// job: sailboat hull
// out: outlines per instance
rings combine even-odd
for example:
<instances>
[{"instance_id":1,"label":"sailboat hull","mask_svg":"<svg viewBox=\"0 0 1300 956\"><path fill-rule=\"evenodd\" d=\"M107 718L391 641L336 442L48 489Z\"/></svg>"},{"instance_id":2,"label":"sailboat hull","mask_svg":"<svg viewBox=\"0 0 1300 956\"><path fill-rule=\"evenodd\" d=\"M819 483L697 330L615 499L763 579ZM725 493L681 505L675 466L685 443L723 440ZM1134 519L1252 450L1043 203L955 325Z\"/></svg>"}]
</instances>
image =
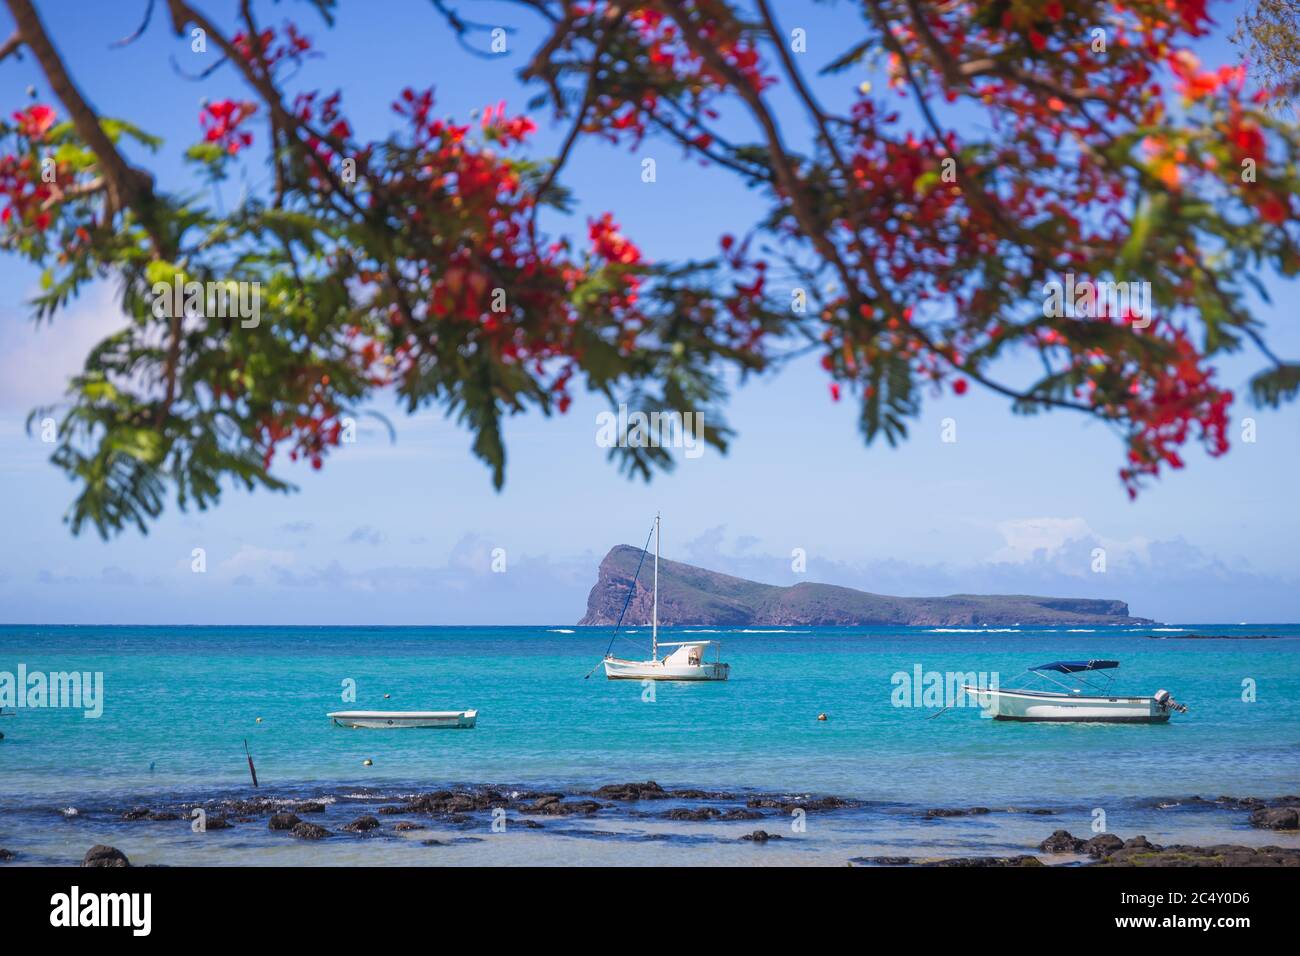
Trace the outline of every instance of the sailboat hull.
<instances>
[{"instance_id":1,"label":"sailboat hull","mask_svg":"<svg viewBox=\"0 0 1300 956\"><path fill-rule=\"evenodd\" d=\"M692 664L686 663L673 663L666 659L657 661L632 661L608 657L604 662L607 679L682 681L724 681L728 679L729 665L721 662Z\"/></svg>"}]
</instances>

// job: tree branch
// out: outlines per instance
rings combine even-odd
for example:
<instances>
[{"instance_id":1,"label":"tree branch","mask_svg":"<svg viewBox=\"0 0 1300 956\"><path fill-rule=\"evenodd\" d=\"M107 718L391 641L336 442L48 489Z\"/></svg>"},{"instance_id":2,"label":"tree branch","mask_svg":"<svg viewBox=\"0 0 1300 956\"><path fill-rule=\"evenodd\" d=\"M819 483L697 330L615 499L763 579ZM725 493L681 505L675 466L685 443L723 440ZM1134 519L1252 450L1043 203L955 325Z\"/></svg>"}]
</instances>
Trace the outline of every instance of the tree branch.
<instances>
[{"instance_id":1,"label":"tree branch","mask_svg":"<svg viewBox=\"0 0 1300 956\"><path fill-rule=\"evenodd\" d=\"M823 227L808 201L803 182L788 153L774 118L761 96L741 74L718 51L714 43L704 38L686 10L678 0L662 0L662 4L680 27L683 40L694 53L703 59L714 72L726 79L744 101L763 131L778 185L790 203L796 220L804 234L823 258L835 268L847 294L852 300L861 298L857 286L837 250L827 237Z\"/></svg>"},{"instance_id":2,"label":"tree branch","mask_svg":"<svg viewBox=\"0 0 1300 956\"><path fill-rule=\"evenodd\" d=\"M536 192L533 217L534 223L541 202L546 192L550 189L568 158L581 131L586 118L598 95L597 77L601 60L613 34L621 24L625 15L621 11L611 17L602 30L601 35L596 44L589 67L584 98L555 162Z\"/></svg>"},{"instance_id":3,"label":"tree branch","mask_svg":"<svg viewBox=\"0 0 1300 956\"><path fill-rule=\"evenodd\" d=\"M16 30L14 34L12 35L0 45L0 63L9 56L17 53L23 44L21 31Z\"/></svg>"},{"instance_id":4,"label":"tree branch","mask_svg":"<svg viewBox=\"0 0 1300 956\"><path fill-rule=\"evenodd\" d=\"M162 252L162 245L152 223L153 180L149 174L128 164L101 125L98 117L77 88L55 48L30 0L5 0L17 25L17 35L37 60L53 91L67 110L78 134L96 155L107 184L110 209L107 219L112 219L112 210L130 208L136 213L153 239L158 253ZM5 46L13 44L12 38Z\"/></svg>"}]
</instances>

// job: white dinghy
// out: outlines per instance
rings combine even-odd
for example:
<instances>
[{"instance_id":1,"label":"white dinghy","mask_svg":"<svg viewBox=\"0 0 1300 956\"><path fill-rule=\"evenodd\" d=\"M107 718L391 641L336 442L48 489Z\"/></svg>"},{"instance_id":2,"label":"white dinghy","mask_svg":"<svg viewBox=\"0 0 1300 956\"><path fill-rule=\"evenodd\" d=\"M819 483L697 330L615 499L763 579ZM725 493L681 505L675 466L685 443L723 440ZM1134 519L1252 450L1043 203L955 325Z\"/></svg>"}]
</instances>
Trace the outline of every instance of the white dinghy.
<instances>
[{"instance_id":1,"label":"white dinghy","mask_svg":"<svg viewBox=\"0 0 1300 956\"><path fill-rule=\"evenodd\" d=\"M685 681L724 681L728 679L730 665L720 660L720 642L707 640L659 643L657 638L658 568L660 545L660 517L657 513L654 525L655 551L652 620L651 626L652 652L650 660L633 661L615 657L607 650L603 663L607 679ZM660 647L676 649L662 659L657 656ZM708 647L715 648L715 659L709 662L704 659ZM633 578L632 591L634 593L640 569L640 563ZM609 647L617 637L622 618L621 614ZM643 562L648 545L648 541L641 558ZM624 614L632 595L630 591Z\"/></svg>"},{"instance_id":2,"label":"white dinghy","mask_svg":"<svg viewBox=\"0 0 1300 956\"><path fill-rule=\"evenodd\" d=\"M458 711L340 711L327 714L335 726L366 729L425 728L464 729L476 727L477 710Z\"/></svg>"},{"instance_id":3,"label":"white dinghy","mask_svg":"<svg viewBox=\"0 0 1300 956\"><path fill-rule=\"evenodd\" d=\"M1077 676L1081 673L1112 670L1119 667L1119 662L1111 660L1059 661L1031 668L1025 673L1045 679L1062 687L1062 691L1027 689L1005 690L993 687L964 686L963 690L975 699L987 715L996 720L1042 722L1166 723L1173 712L1185 713L1187 709L1162 688L1150 697L1111 695L1109 691L1112 675L1105 675L1105 685L1094 685ZM1053 672L1072 676L1080 686L1072 686L1052 676ZM1102 693L1084 694L1085 686Z\"/></svg>"}]
</instances>

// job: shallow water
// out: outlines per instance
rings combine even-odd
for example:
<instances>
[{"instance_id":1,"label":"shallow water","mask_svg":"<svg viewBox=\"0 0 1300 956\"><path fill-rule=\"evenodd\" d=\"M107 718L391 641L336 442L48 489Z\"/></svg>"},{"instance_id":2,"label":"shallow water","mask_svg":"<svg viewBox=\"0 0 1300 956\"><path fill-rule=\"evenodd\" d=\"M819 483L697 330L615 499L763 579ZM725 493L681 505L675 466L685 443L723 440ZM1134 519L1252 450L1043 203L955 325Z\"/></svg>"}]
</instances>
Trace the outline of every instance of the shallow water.
<instances>
[{"instance_id":1,"label":"shallow water","mask_svg":"<svg viewBox=\"0 0 1300 956\"><path fill-rule=\"evenodd\" d=\"M1294 837L1249 829L1244 811L1155 807L1149 798L1193 795L1275 796L1300 790L1300 626L1201 627L1204 634L1282 634L1278 641L1177 640L1192 631L869 628L754 629L704 634L697 628L669 630L664 639L721 638L733 679L723 684L656 684L652 701L641 684L582 677L604 654L608 630L574 628L0 628L0 671L103 671L104 715L88 720L75 710L24 710L0 723L0 845L22 851L26 862L67 862L96 842L114 842L140 863L442 862L635 863L841 862L858 854L959 855L1026 851L1059 826L1087 837L1096 809L1105 810L1110 831L1170 842L1297 843ZM295 798L326 793L345 797L328 811L331 828L358 814L345 795L371 788L410 793L463 782L573 791L618 781L654 779L664 786L832 794L866 802L858 809L810 815L801 834L784 814L757 822L682 822L604 811L589 819L545 820L545 829L491 832L489 818L382 839L349 837L310 844L266 831L264 821L199 835L185 821L120 823L123 808L249 793L245 738L265 792ZM894 707L897 672L997 672L1004 688L1026 667L1053 659L1119 658L1115 690L1146 695L1163 686L1191 708L1165 726L1009 724L981 719L976 710ZM372 732L332 728L323 714L334 709L463 709L481 711L476 730ZM927 822L925 807L1053 807L1054 817L1007 813ZM758 848L736 838L759 827L787 838ZM340 697L348 680L356 682L356 702ZM1243 682L1253 682L1256 700L1243 701Z\"/></svg>"}]
</instances>

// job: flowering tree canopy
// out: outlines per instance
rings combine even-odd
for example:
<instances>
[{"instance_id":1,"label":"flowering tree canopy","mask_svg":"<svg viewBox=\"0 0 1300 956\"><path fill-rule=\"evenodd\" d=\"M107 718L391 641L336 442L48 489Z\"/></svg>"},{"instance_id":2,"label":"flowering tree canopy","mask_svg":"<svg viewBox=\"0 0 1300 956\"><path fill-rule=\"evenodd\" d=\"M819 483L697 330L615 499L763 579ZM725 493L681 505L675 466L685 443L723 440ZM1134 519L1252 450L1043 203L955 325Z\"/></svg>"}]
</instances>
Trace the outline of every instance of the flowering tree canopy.
<instances>
[{"instance_id":1,"label":"flowering tree canopy","mask_svg":"<svg viewBox=\"0 0 1300 956\"><path fill-rule=\"evenodd\" d=\"M1241 66L1205 70L1187 47L1214 26L1206 0L945 0L842 0L861 26L831 62L810 64L798 23L780 23L771 0L660 0L642 3L518 0L519 16L540 17L547 36L520 74L539 93L530 108L565 125L560 156L538 161L523 151L537 121L490 104L470 123L439 115L434 90L421 84L393 92L394 132L376 141L356 135L340 91L293 88L293 66L317 49L301 24L259 24L248 1L229 30L186 0L166 0L166 14L181 43L201 34L221 58L188 155L199 181L222 181L262 137L273 186L227 210L160 189L141 163L159 142L131 121L97 115L52 43L31 0L5 0L17 29L0 54L32 56L56 99L15 110L0 125L0 245L45 270L35 315L48 319L93 279L116 279L129 324L93 349L59 413L54 461L80 483L69 519L75 532L89 520L103 535L156 518L173 492L181 507L211 505L227 483L285 489L277 454L320 467L366 399L392 389L409 409L437 405L464 423L498 487L504 479L503 416L520 412L565 413L578 386L647 411L715 410L729 375L766 371L801 349L820 353L833 399L859 401L864 438L899 441L927 390L989 388L1024 413L1068 407L1114 424L1126 444L1120 476L1128 490L1182 462L1189 441L1225 453L1231 395L1216 378L1215 357L1248 346L1262 356L1252 398L1276 406L1300 389L1300 367L1274 356L1247 304L1263 277L1296 273L1300 138ZM761 190L768 208L759 222L719 223L718 254L707 262L651 262L619 228L615 209L559 236L542 233L538 210L570 208L562 167L584 137L634 148L657 137ZM829 110L810 86L810 73L842 73L861 63L882 65L889 83L860 86L847 109ZM488 29L438 0L429 25L469 45ZM612 448L623 469L646 477L673 464L665 448ZM792 142L771 104L778 93L798 101L814 133ZM1004 380L1013 353L1037 354L1032 381ZM248 286L258 289L256 324L230 303ZM710 414L705 440L724 449L731 433ZM311 0L327 30L335 0Z\"/></svg>"}]
</instances>

